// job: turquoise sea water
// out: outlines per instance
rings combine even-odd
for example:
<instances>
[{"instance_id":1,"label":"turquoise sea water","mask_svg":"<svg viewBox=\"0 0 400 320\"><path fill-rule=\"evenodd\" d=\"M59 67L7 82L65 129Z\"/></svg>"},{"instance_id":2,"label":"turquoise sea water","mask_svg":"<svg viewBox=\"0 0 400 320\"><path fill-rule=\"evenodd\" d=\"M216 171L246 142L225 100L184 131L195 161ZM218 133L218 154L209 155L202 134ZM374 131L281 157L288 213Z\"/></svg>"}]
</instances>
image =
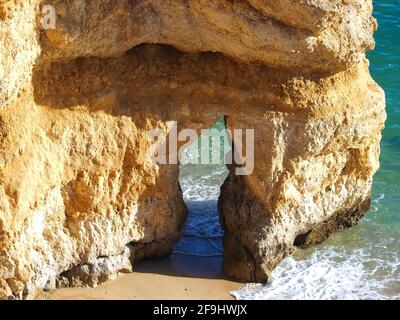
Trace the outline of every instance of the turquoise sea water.
<instances>
[{"instance_id":1,"label":"turquoise sea water","mask_svg":"<svg viewBox=\"0 0 400 320\"><path fill-rule=\"evenodd\" d=\"M306 250L302 250L284 260L280 266L273 272L271 281L267 285L247 284L232 294L239 299L400 299L400 0L375 0L374 5L374 16L378 19L379 29L375 35L376 49L368 54L371 64L371 72L373 77L386 91L388 118L381 145L381 168L374 178L373 199L373 208L357 226L334 235L322 244ZM175 252L200 255L222 255L221 241L222 232L218 223L216 204L219 186L227 176L225 166L197 166L187 165L181 167L181 183L190 211L190 215L184 236L175 248Z\"/></svg>"}]
</instances>

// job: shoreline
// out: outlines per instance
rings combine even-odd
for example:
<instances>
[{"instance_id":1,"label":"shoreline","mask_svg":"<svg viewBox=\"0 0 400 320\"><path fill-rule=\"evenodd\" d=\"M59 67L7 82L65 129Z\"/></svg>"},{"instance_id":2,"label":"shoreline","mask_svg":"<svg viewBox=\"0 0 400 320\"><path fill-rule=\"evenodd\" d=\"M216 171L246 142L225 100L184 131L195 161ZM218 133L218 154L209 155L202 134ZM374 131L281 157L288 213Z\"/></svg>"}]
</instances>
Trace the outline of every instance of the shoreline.
<instances>
[{"instance_id":1,"label":"shoreline","mask_svg":"<svg viewBox=\"0 0 400 320\"><path fill-rule=\"evenodd\" d=\"M169 257L164 259L139 261L135 264L133 273L121 274L117 279L108 281L102 285L95 288L61 288L49 293L45 292L39 293L35 300L234 300L234 297L230 295L230 292L240 287L242 283L229 278L222 273L222 256L212 257L203 257L191 255L179 254L173 254Z\"/></svg>"}]
</instances>

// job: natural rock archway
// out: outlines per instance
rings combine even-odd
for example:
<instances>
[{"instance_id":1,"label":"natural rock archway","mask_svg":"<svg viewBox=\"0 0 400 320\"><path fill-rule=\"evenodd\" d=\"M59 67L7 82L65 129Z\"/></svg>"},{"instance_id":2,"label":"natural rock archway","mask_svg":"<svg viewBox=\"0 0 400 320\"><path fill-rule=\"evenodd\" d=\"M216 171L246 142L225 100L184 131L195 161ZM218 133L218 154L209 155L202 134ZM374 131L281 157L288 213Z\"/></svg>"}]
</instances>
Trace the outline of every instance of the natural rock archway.
<instances>
[{"instance_id":1,"label":"natural rock archway","mask_svg":"<svg viewBox=\"0 0 400 320\"><path fill-rule=\"evenodd\" d=\"M119 271L130 272L136 259L168 255L181 233L187 213L178 182L178 165L155 165L148 156L150 142L146 132L156 128L168 132L171 121L177 121L180 128L207 129L224 113L228 128L253 128L255 132L255 169L250 176L236 176L232 164L230 175L222 187L219 208L225 232L224 247L225 270L228 274L246 281L266 281L271 270L296 246L307 246L321 241L338 229L351 226L368 210L373 175L379 167L379 144L385 117L384 93L370 77L364 51L373 47L372 34L376 26L370 0L336 1L257 0L239 1L218 0L80 1L48 1L57 11L56 29L42 30L40 21L42 0L13 0L0 3L1 52L0 115L0 298L29 298L45 287L101 283Z\"/></svg>"}]
</instances>

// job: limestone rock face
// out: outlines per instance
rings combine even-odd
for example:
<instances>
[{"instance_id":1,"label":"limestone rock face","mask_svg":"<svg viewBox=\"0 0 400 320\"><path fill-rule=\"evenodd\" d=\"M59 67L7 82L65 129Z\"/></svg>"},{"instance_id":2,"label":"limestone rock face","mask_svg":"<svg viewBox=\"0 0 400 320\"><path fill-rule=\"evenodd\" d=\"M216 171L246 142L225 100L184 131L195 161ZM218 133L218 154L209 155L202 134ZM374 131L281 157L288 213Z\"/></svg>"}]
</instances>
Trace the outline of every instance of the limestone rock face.
<instances>
[{"instance_id":1,"label":"limestone rock face","mask_svg":"<svg viewBox=\"0 0 400 320\"><path fill-rule=\"evenodd\" d=\"M208 129L221 115L225 115L227 128L255 129L255 169L250 176L236 176L233 164L221 191L219 207L222 224L225 230L224 259L226 273L246 281L266 281L270 272L295 247L307 246L322 241L334 231L354 225L368 209L373 175L379 167L379 144L385 119L384 93L370 77L364 51L374 47L372 35L376 27L370 0L239 0L151 0L147 1L109 0L66 1L0 0L0 298L32 298L38 290L68 285L96 285L121 272L130 272L135 259L167 256L181 235L187 212L178 181L179 166L155 164L149 156L151 141L146 132L156 129L169 134L172 121L177 121L179 128ZM53 5L56 15L55 29L43 29L43 4Z\"/></svg>"}]
</instances>

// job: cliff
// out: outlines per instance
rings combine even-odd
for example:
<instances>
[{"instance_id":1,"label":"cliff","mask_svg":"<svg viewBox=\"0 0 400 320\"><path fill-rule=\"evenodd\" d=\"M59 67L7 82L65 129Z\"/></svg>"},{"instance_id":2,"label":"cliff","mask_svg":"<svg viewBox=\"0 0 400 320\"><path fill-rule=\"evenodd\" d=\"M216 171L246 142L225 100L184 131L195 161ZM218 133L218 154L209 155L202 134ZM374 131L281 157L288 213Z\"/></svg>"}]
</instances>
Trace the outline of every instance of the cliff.
<instances>
[{"instance_id":1,"label":"cliff","mask_svg":"<svg viewBox=\"0 0 400 320\"><path fill-rule=\"evenodd\" d=\"M255 128L255 171L249 176L235 176L235 165L230 166L230 173L221 190L219 209L224 230L224 265L226 273L246 281L266 281L271 271L296 246L308 246L324 240L336 230L354 225L369 208L372 178L379 166L379 144L386 115L383 90L370 78L365 52L374 46L373 33L376 28L370 0L242 0L238 1L218 0L94 0L80 1L0 0L0 298L30 298L44 288L71 285L98 285L119 272L130 272L136 259L167 256L181 234L187 213L178 181L179 165L157 165L149 157L150 140L146 133L157 128L168 134L172 121L177 121L179 128L207 129L223 114L228 128Z\"/></svg>"}]
</instances>

